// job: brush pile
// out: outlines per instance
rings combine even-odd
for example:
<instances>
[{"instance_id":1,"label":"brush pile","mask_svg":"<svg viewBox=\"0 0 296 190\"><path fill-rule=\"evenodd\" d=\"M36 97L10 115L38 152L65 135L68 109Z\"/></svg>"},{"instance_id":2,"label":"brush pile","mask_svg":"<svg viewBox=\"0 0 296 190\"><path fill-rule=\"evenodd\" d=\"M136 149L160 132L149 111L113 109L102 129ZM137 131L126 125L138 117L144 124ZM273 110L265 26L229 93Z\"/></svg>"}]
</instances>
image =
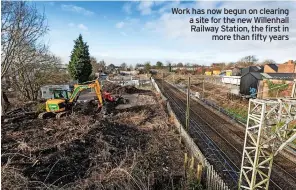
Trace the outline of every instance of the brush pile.
<instances>
[{"instance_id":1,"label":"brush pile","mask_svg":"<svg viewBox=\"0 0 296 190\"><path fill-rule=\"evenodd\" d=\"M64 118L43 120L26 118L12 123L3 123L1 132L2 136L1 175L3 189L120 189L162 189L183 188L184 182L183 159L185 148L179 144L177 136L173 131L166 114L161 105L157 103L153 105L143 105L121 110L117 110L111 115L106 116L92 112L82 114L76 113Z\"/></svg>"},{"instance_id":2,"label":"brush pile","mask_svg":"<svg viewBox=\"0 0 296 190\"><path fill-rule=\"evenodd\" d=\"M136 87L130 85L124 86L123 86L113 83L107 81L105 82L104 82L103 86L103 90L111 93L112 94L130 94L141 93L145 93L149 92L149 91L136 88Z\"/></svg>"}]
</instances>

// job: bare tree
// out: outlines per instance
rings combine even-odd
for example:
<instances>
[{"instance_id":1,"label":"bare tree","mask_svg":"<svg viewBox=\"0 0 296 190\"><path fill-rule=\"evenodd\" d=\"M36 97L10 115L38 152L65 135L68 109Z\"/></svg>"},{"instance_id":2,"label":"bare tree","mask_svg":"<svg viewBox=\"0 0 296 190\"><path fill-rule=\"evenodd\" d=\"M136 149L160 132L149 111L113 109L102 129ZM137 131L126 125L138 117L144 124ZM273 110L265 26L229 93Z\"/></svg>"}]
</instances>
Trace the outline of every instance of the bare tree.
<instances>
[{"instance_id":1,"label":"bare tree","mask_svg":"<svg viewBox=\"0 0 296 190\"><path fill-rule=\"evenodd\" d=\"M95 75L95 73L99 72L99 66L96 58L92 56L91 55L90 59L92 67L92 74L90 75Z\"/></svg>"},{"instance_id":2,"label":"bare tree","mask_svg":"<svg viewBox=\"0 0 296 190\"><path fill-rule=\"evenodd\" d=\"M156 65L157 69L162 69L163 67L163 63L159 61L157 61Z\"/></svg>"},{"instance_id":3,"label":"bare tree","mask_svg":"<svg viewBox=\"0 0 296 190\"><path fill-rule=\"evenodd\" d=\"M125 70L127 69L127 64L126 63L122 63L121 66L122 69Z\"/></svg>"},{"instance_id":4,"label":"bare tree","mask_svg":"<svg viewBox=\"0 0 296 190\"><path fill-rule=\"evenodd\" d=\"M260 64L262 65L271 64L275 64L277 63L273 60L271 59L267 59L265 60Z\"/></svg>"},{"instance_id":5,"label":"bare tree","mask_svg":"<svg viewBox=\"0 0 296 190\"><path fill-rule=\"evenodd\" d=\"M246 56L241 59L241 60L237 62L237 65L245 67L254 65L258 62L258 58L257 60L256 56L252 55L248 56Z\"/></svg>"},{"instance_id":6,"label":"bare tree","mask_svg":"<svg viewBox=\"0 0 296 190\"><path fill-rule=\"evenodd\" d=\"M60 60L54 56L43 50L41 51L34 51L26 50L35 56L30 55L31 59L26 59L28 60L23 59L23 55L17 55L16 58L20 61L16 61L16 63L11 66L11 75L10 80L12 81L11 85L13 89L17 92L20 97L26 100L37 100L40 87L46 84L54 84L66 82L66 78L60 77L59 67L58 69L57 64L60 64ZM32 47L27 47L25 48L29 49Z\"/></svg>"},{"instance_id":7,"label":"bare tree","mask_svg":"<svg viewBox=\"0 0 296 190\"><path fill-rule=\"evenodd\" d=\"M39 40L48 30L47 24L45 22L45 14L40 14L35 6L26 2L20 1L3 1L1 9L2 13L1 26L1 41L2 45L1 60L1 79L6 76L9 70L11 65L15 64L17 60L14 58L18 55L22 55L22 59L29 59L29 56L35 56L31 54L27 54L28 48L23 48L30 46L34 49L44 48L43 44ZM32 49L30 47L30 52Z\"/></svg>"},{"instance_id":8,"label":"bare tree","mask_svg":"<svg viewBox=\"0 0 296 190\"><path fill-rule=\"evenodd\" d=\"M183 67L183 63L180 62L175 66L179 67Z\"/></svg>"},{"instance_id":9,"label":"bare tree","mask_svg":"<svg viewBox=\"0 0 296 190\"><path fill-rule=\"evenodd\" d=\"M148 73L149 73L151 68L151 64L148 60L146 63L145 61L144 68L145 72Z\"/></svg>"},{"instance_id":10,"label":"bare tree","mask_svg":"<svg viewBox=\"0 0 296 190\"><path fill-rule=\"evenodd\" d=\"M232 69L230 68L235 67L236 64L234 62L231 62L227 63L228 64L224 67L227 69Z\"/></svg>"},{"instance_id":11,"label":"bare tree","mask_svg":"<svg viewBox=\"0 0 296 190\"><path fill-rule=\"evenodd\" d=\"M98 64L99 70L103 72L106 70L106 64L104 60L101 60Z\"/></svg>"},{"instance_id":12,"label":"bare tree","mask_svg":"<svg viewBox=\"0 0 296 190\"><path fill-rule=\"evenodd\" d=\"M44 52L46 48L39 39L48 31L47 23L45 21L45 14L40 14L34 4L22 1L2 1L1 4L1 44L1 79L8 78L8 79L15 76L29 65L26 64L35 59L36 54L40 54L40 52ZM5 93L5 89L2 89L2 103L9 104L8 99Z\"/></svg>"}]
</instances>

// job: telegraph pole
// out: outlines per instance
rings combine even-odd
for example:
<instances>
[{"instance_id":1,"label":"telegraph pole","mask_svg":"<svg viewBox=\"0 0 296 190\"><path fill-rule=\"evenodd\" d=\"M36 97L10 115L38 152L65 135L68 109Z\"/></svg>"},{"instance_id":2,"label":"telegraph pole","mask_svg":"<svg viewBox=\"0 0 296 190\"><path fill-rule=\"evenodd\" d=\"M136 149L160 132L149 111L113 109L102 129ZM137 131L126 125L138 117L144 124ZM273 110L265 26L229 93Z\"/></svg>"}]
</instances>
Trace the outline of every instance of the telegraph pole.
<instances>
[{"instance_id":1,"label":"telegraph pole","mask_svg":"<svg viewBox=\"0 0 296 190\"><path fill-rule=\"evenodd\" d=\"M205 95L205 91L204 82L204 78L203 81L203 96L202 96L204 100Z\"/></svg>"},{"instance_id":2,"label":"telegraph pole","mask_svg":"<svg viewBox=\"0 0 296 190\"><path fill-rule=\"evenodd\" d=\"M163 89L164 77L164 73L162 71L162 91L165 91Z\"/></svg>"},{"instance_id":3,"label":"telegraph pole","mask_svg":"<svg viewBox=\"0 0 296 190\"><path fill-rule=\"evenodd\" d=\"M173 84L175 84L175 71L173 74Z\"/></svg>"},{"instance_id":4,"label":"telegraph pole","mask_svg":"<svg viewBox=\"0 0 296 190\"><path fill-rule=\"evenodd\" d=\"M188 77L188 81L187 92L187 101L186 116L186 129L188 132L189 127L189 123L190 111L190 77Z\"/></svg>"}]
</instances>

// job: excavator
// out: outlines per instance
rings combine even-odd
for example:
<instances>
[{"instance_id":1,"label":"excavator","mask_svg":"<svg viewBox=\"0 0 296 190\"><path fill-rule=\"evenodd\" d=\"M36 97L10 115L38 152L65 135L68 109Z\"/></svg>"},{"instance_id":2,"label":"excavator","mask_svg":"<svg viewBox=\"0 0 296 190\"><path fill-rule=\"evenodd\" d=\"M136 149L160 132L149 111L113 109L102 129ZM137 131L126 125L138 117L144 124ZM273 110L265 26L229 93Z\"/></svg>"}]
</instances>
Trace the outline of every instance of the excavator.
<instances>
[{"instance_id":1,"label":"excavator","mask_svg":"<svg viewBox=\"0 0 296 190\"><path fill-rule=\"evenodd\" d=\"M52 99L47 100L45 104L46 106L46 111L39 114L37 118L44 119L54 117L58 119L65 115L69 114L72 110L73 106L74 107L81 92L88 89L94 89L97 97L98 99L98 109L99 111L103 107L103 103L108 104L108 105L112 104L115 106L121 103L126 103L126 102L122 97L118 97L116 98L111 96L111 94L107 92L101 92L101 88L100 84L98 80L93 80L95 81L89 81L88 84L76 84L75 83L73 92L71 94L66 90L55 90L54 93L54 98Z\"/></svg>"}]
</instances>

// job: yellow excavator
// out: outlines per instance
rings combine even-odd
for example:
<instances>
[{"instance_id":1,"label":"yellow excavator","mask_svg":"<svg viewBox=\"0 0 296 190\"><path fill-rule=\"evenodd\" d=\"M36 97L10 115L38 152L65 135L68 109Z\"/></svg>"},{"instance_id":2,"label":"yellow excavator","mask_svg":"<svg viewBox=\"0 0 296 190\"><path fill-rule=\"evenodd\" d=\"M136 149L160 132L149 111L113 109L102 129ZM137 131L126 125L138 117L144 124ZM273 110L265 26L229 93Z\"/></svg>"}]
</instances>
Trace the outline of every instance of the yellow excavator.
<instances>
[{"instance_id":1,"label":"yellow excavator","mask_svg":"<svg viewBox=\"0 0 296 190\"><path fill-rule=\"evenodd\" d=\"M63 116L71 112L73 107L77 101L79 94L83 91L87 89L94 89L97 97L98 99L98 110L102 110L101 109L103 105L103 101L110 102L116 104L121 102L125 103L121 97L117 98L112 97L110 93L106 92L101 93L101 87L98 80L93 80L95 81L91 81L87 84L78 84L74 85L74 89L72 93L70 94L65 90L60 90L54 91L54 98L46 101L46 112L40 113L38 117L38 118L43 119L49 118L51 117L55 117L58 119Z\"/></svg>"}]
</instances>

